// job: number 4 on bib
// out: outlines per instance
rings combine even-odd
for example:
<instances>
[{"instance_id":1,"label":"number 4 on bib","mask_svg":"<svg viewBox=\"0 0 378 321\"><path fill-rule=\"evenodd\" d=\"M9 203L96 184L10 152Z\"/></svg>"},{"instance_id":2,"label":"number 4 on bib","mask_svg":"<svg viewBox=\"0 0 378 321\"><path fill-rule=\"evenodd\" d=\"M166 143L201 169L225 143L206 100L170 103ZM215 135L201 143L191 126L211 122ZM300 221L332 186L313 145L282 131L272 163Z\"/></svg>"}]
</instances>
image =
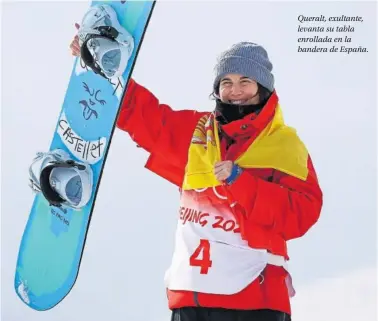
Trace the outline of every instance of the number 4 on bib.
<instances>
[{"instance_id":1,"label":"number 4 on bib","mask_svg":"<svg viewBox=\"0 0 378 321\"><path fill-rule=\"evenodd\" d=\"M191 256L190 259L190 265L192 266L196 266L201 268L200 271L201 274L207 274L209 269L212 265L212 261L210 259L210 244L208 240L202 239L201 239L199 245ZM202 259L198 258L202 255Z\"/></svg>"}]
</instances>

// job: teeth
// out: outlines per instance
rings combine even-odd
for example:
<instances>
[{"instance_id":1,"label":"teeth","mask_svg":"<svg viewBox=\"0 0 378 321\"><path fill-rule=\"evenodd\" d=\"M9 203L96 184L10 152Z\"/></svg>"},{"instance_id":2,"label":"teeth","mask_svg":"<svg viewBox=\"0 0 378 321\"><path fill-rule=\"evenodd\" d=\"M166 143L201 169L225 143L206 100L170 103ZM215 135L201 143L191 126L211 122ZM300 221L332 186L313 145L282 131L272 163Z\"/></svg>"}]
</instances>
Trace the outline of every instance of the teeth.
<instances>
[{"instance_id":1,"label":"teeth","mask_svg":"<svg viewBox=\"0 0 378 321\"><path fill-rule=\"evenodd\" d=\"M235 99L234 101L230 101L231 104L241 104L245 102L245 100L238 100L236 101Z\"/></svg>"}]
</instances>

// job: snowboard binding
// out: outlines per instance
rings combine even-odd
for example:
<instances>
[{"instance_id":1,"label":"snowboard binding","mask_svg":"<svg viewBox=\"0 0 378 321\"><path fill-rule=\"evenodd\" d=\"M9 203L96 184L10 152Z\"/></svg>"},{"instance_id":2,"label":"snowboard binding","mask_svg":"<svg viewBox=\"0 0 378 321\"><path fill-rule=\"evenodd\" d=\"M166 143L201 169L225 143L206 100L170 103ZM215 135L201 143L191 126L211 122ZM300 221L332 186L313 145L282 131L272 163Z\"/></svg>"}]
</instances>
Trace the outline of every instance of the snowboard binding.
<instances>
[{"instance_id":1,"label":"snowboard binding","mask_svg":"<svg viewBox=\"0 0 378 321\"><path fill-rule=\"evenodd\" d=\"M87 164L70 159L68 154L63 150L59 149L45 153L38 152L29 169L30 183L29 185L35 193L43 192L42 193L51 206L61 207L65 206L77 209L84 207L89 201L92 193L93 181L93 173L91 167Z\"/></svg>"},{"instance_id":2,"label":"snowboard binding","mask_svg":"<svg viewBox=\"0 0 378 321\"><path fill-rule=\"evenodd\" d=\"M79 42L81 49L81 57L86 66L90 67L95 73L100 75L105 78L109 79L121 76L124 72L134 49L134 40L130 33L119 24L116 13L109 5L98 5L90 8L83 18L81 26L78 32Z\"/></svg>"}]
</instances>

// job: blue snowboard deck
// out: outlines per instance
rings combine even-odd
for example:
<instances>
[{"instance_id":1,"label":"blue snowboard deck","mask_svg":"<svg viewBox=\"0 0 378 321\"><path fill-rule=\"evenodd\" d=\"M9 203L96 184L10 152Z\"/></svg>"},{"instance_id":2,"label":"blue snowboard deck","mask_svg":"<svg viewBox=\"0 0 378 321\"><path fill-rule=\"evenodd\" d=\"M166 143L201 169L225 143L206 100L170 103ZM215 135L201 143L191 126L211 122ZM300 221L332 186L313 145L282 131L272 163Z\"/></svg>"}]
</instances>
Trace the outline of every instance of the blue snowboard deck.
<instances>
[{"instance_id":1,"label":"blue snowboard deck","mask_svg":"<svg viewBox=\"0 0 378 321\"><path fill-rule=\"evenodd\" d=\"M111 81L107 80L84 66L80 58L75 60L68 87L49 150L62 149L71 154L72 159L86 162L91 164L94 176L93 189L89 203L80 210L76 210L51 206L41 193L37 194L34 200L21 242L18 257L14 285L17 294L23 302L33 309L41 311L51 309L64 299L73 287L79 272L80 264L84 249L86 237L100 182L101 176L123 96L154 7L156 1L94 1L90 5L106 4L111 6L116 12L120 24L131 33L134 39L134 50L123 76Z\"/></svg>"}]
</instances>

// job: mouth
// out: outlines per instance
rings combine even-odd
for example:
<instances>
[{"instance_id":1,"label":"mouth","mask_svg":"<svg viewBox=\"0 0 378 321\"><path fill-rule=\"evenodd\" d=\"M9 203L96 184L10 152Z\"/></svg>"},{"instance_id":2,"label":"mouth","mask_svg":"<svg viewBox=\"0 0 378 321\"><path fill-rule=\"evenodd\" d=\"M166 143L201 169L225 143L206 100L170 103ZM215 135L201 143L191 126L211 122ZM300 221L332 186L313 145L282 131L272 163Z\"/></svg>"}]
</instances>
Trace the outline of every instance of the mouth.
<instances>
[{"instance_id":1,"label":"mouth","mask_svg":"<svg viewBox=\"0 0 378 321\"><path fill-rule=\"evenodd\" d=\"M92 115L96 118L98 118L98 114L95 110L90 108L87 102L88 101L82 100L78 102L84 107L83 111L83 115L86 120L90 119Z\"/></svg>"},{"instance_id":2,"label":"mouth","mask_svg":"<svg viewBox=\"0 0 378 321\"><path fill-rule=\"evenodd\" d=\"M247 100L228 100L229 105L230 104L237 105L243 105L247 103L249 101Z\"/></svg>"}]
</instances>

